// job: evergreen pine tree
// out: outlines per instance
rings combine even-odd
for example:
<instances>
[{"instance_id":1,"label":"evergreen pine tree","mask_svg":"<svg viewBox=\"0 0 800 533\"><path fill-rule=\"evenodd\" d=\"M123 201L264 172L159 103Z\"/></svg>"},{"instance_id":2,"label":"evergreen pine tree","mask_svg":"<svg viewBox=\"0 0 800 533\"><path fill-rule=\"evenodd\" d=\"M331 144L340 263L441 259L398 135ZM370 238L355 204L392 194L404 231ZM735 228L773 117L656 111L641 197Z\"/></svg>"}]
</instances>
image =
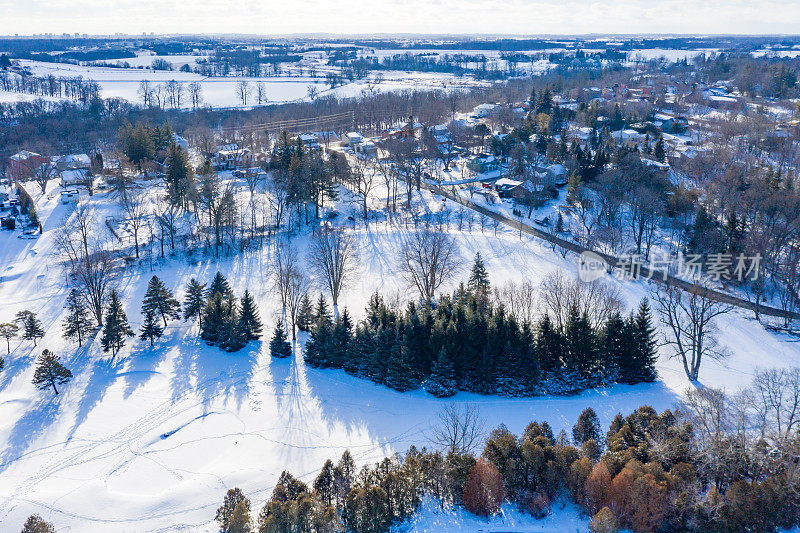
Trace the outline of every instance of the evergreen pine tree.
<instances>
[{"instance_id":1,"label":"evergreen pine tree","mask_svg":"<svg viewBox=\"0 0 800 533\"><path fill-rule=\"evenodd\" d=\"M219 272L217 272L210 285L208 291L209 297L216 293L220 294L224 299L229 297L232 293L230 286L226 278Z\"/></svg>"},{"instance_id":2,"label":"evergreen pine tree","mask_svg":"<svg viewBox=\"0 0 800 533\"><path fill-rule=\"evenodd\" d=\"M577 308L573 306L569 312L567 322L564 329L564 343L565 361L568 369L576 371L582 382L577 384L579 388L587 388L590 384L595 383L598 377L595 373L597 369L597 343L596 336L586 314L578 312Z\"/></svg>"},{"instance_id":3,"label":"evergreen pine tree","mask_svg":"<svg viewBox=\"0 0 800 533\"><path fill-rule=\"evenodd\" d=\"M654 156L658 162L665 162L665 153L663 136L659 136L654 148Z\"/></svg>"},{"instance_id":4,"label":"evergreen pine tree","mask_svg":"<svg viewBox=\"0 0 800 533\"><path fill-rule=\"evenodd\" d=\"M627 383L650 382L655 380L657 375L655 364L657 356L656 351L657 343L655 335L655 329L652 324L652 317L648 301L645 297L641 303L637 314L632 321L632 332L633 350L632 365L626 377Z\"/></svg>"},{"instance_id":5,"label":"evergreen pine tree","mask_svg":"<svg viewBox=\"0 0 800 533\"><path fill-rule=\"evenodd\" d=\"M304 359L310 366L315 367L326 368L330 366L329 359L329 355L332 342L332 326L329 320L322 319L318 321L312 330L310 337L305 347Z\"/></svg>"},{"instance_id":6,"label":"evergreen pine tree","mask_svg":"<svg viewBox=\"0 0 800 533\"><path fill-rule=\"evenodd\" d=\"M246 336L240 325L239 318L239 313L236 298L231 294L229 298L224 304L224 319L217 331L217 343L219 347L229 352L234 352L239 350L244 347L247 341Z\"/></svg>"},{"instance_id":7,"label":"evergreen pine tree","mask_svg":"<svg viewBox=\"0 0 800 533\"><path fill-rule=\"evenodd\" d=\"M149 340L151 348L154 344L154 340L161 337L164 331L154 311L150 310L145 312L144 319L141 329L140 338L147 340Z\"/></svg>"},{"instance_id":8,"label":"evergreen pine tree","mask_svg":"<svg viewBox=\"0 0 800 533\"><path fill-rule=\"evenodd\" d=\"M314 313L314 322L315 324L322 320L327 320L329 323L331 320L331 315L328 306L327 302L323 294L320 294Z\"/></svg>"},{"instance_id":9,"label":"evergreen pine tree","mask_svg":"<svg viewBox=\"0 0 800 533\"><path fill-rule=\"evenodd\" d=\"M7 344L7 354L10 354L10 339L16 337L18 333L19 329L19 325L12 323L0 323L0 336L6 340Z\"/></svg>"},{"instance_id":10,"label":"evergreen pine tree","mask_svg":"<svg viewBox=\"0 0 800 533\"><path fill-rule=\"evenodd\" d=\"M332 329L330 347L326 358L330 367L341 368L350 357L351 355L353 337L352 336L352 322L350 318L349 313L346 308L337 320Z\"/></svg>"},{"instance_id":11,"label":"evergreen pine tree","mask_svg":"<svg viewBox=\"0 0 800 533\"><path fill-rule=\"evenodd\" d=\"M44 336L44 331L40 321L37 317L36 314L28 310L24 310L16 313L16 321L22 325L23 329L22 337L26 340L32 340L36 347L36 340Z\"/></svg>"},{"instance_id":12,"label":"evergreen pine tree","mask_svg":"<svg viewBox=\"0 0 800 533\"><path fill-rule=\"evenodd\" d=\"M168 318L175 319L180 318L180 304L173 294L157 276L153 276L150 281L142 303L142 314L152 313L155 316L160 316L163 322L166 328Z\"/></svg>"},{"instance_id":13,"label":"evergreen pine tree","mask_svg":"<svg viewBox=\"0 0 800 533\"><path fill-rule=\"evenodd\" d=\"M220 332L223 328L227 317L226 304L221 293L213 291L202 313L201 330L201 336L208 344L215 345L219 344Z\"/></svg>"},{"instance_id":14,"label":"evergreen pine tree","mask_svg":"<svg viewBox=\"0 0 800 533\"><path fill-rule=\"evenodd\" d=\"M291 346L287 339L287 335L280 320L274 330L273 336L270 342L270 352L273 357L285 358L291 356L292 350Z\"/></svg>"},{"instance_id":15,"label":"evergreen pine tree","mask_svg":"<svg viewBox=\"0 0 800 533\"><path fill-rule=\"evenodd\" d=\"M297 320L297 327L299 331L308 332L314 324L314 312L313 305L308 294L305 294L300 303Z\"/></svg>"},{"instance_id":16,"label":"evergreen pine tree","mask_svg":"<svg viewBox=\"0 0 800 533\"><path fill-rule=\"evenodd\" d=\"M444 345L440 351L438 357L434 363L430 375L424 385L425 390L436 397L449 397L457 393L457 388L455 370L452 359L449 355Z\"/></svg>"},{"instance_id":17,"label":"evergreen pine tree","mask_svg":"<svg viewBox=\"0 0 800 533\"><path fill-rule=\"evenodd\" d=\"M628 327L626 323L622 318L619 313L615 313L607 321L604 325L599 338L599 357L603 370L603 372L608 381L614 381L618 380L622 368L628 364L626 358L630 352Z\"/></svg>"},{"instance_id":18,"label":"evergreen pine tree","mask_svg":"<svg viewBox=\"0 0 800 533\"><path fill-rule=\"evenodd\" d=\"M416 388L416 383L414 379L414 373L410 363L409 351L407 347L397 343L392 348L390 352L390 358L386 372L385 384L390 387L401 392L411 390Z\"/></svg>"},{"instance_id":19,"label":"evergreen pine tree","mask_svg":"<svg viewBox=\"0 0 800 533\"><path fill-rule=\"evenodd\" d=\"M241 300L241 310L239 316L239 327L243 336L246 341L255 340L260 338L262 330L262 325L254 299L247 289L244 294Z\"/></svg>"},{"instance_id":20,"label":"evergreen pine tree","mask_svg":"<svg viewBox=\"0 0 800 533\"><path fill-rule=\"evenodd\" d=\"M470 277L467 284L470 291L480 301L488 302L490 286L489 278L483 261L479 252L478 252L475 257L474 263L472 268Z\"/></svg>"},{"instance_id":21,"label":"evergreen pine tree","mask_svg":"<svg viewBox=\"0 0 800 533\"><path fill-rule=\"evenodd\" d=\"M82 297L77 289L72 289L67 299L67 314L63 323L63 337L69 339L76 339L80 347L84 338L90 333L94 325L91 319L89 311Z\"/></svg>"},{"instance_id":22,"label":"evergreen pine tree","mask_svg":"<svg viewBox=\"0 0 800 533\"><path fill-rule=\"evenodd\" d=\"M554 372L560 367L563 350L564 340L562 334L555 327L548 314L546 312L539 323L536 338L536 353L540 362L541 369L545 374Z\"/></svg>"},{"instance_id":23,"label":"evergreen pine tree","mask_svg":"<svg viewBox=\"0 0 800 533\"><path fill-rule=\"evenodd\" d=\"M112 289L109 296L109 301L103 326L101 342L104 352L111 351L113 358L125 344L125 338L135 335L133 331L128 324L127 317L122 307L118 294L115 289Z\"/></svg>"},{"instance_id":24,"label":"evergreen pine tree","mask_svg":"<svg viewBox=\"0 0 800 533\"><path fill-rule=\"evenodd\" d=\"M186 291L185 301L183 306L184 310L184 319L186 320L197 317L200 321L202 327L202 312L208 300L205 289L205 284L200 284L196 279L192 278L190 281Z\"/></svg>"},{"instance_id":25,"label":"evergreen pine tree","mask_svg":"<svg viewBox=\"0 0 800 533\"><path fill-rule=\"evenodd\" d=\"M37 361L37 365L32 382L41 390L44 390L52 387L56 395L59 394L57 386L69 382L72 378L72 374L69 369L63 366L58 357L49 350L45 349L39 357Z\"/></svg>"}]
</instances>

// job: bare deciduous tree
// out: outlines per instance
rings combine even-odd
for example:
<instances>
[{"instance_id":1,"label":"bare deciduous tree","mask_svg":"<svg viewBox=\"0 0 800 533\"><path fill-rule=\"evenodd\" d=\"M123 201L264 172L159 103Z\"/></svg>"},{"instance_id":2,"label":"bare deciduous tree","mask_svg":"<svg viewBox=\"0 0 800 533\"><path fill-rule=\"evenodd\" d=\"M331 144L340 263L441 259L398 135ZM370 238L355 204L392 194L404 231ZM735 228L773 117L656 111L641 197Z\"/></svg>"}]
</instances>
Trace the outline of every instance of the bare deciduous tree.
<instances>
[{"instance_id":1,"label":"bare deciduous tree","mask_svg":"<svg viewBox=\"0 0 800 533\"><path fill-rule=\"evenodd\" d=\"M592 323L596 327L608 320L611 316L623 309L621 297L618 291L612 286L598 280L587 283L582 282L578 279L559 271L546 275L539 286L539 295L543 307L549 314L558 327L563 327L567 320L570 310L574 306L581 314L586 313Z\"/></svg>"},{"instance_id":2,"label":"bare deciduous tree","mask_svg":"<svg viewBox=\"0 0 800 533\"><path fill-rule=\"evenodd\" d=\"M477 406L473 404L447 404L438 411L436 421L431 427L429 439L432 443L449 451L462 454L471 452L476 448L484 434L485 422Z\"/></svg>"},{"instance_id":3,"label":"bare deciduous tree","mask_svg":"<svg viewBox=\"0 0 800 533\"><path fill-rule=\"evenodd\" d=\"M136 258L139 259L140 255L139 250L139 234L145 219L146 210L143 201L142 194L138 191L134 191L121 197L121 205L125 214L127 223L130 229L134 239L135 253Z\"/></svg>"},{"instance_id":4,"label":"bare deciduous tree","mask_svg":"<svg viewBox=\"0 0 800 533\"><path fill-rule=\"evenodd\" d=\"M357 262L357 256L356 243L352 236L341 229L327 229L320 232L311 243L309 252L311 268L320 279L320 283L330 292L334 308L334 314L338 316L338 302L341 292L347 285L356 268Z\"/></svg>"},{"instance_id":5,"label":"bare deciduous tree","mask_svg":"<svg viewBox=\"0 0 800 533\"><path fill-rule=\"evenodd\" d=\"M428 227L424 227L409 234L402 246L399 261L399 269L406 277L409 283L418 290L422 299L430 304L434 299L435 293L446 280L452 277L460 266L460 259L457 246L453 239L447 234Z\"/></svg>"},{"instance_id":6,"label":"bare deciduous tree","mask_svg":"<svg viewBox=\"0 0 800 533\"><path fill-rule=\"evenodd\" d=\"M686 375L691 382L697 381L702 361L705 357L720 358L724 356L724 352L718 349L716 337L715 318L731 311L734 307L711 299L709 289L697 283L691 290L683 290L671 283L657 284L652 293L662 324L667 328L664 343L673 349L673 356L681 359Z\"/></svg>"}]
</instances>

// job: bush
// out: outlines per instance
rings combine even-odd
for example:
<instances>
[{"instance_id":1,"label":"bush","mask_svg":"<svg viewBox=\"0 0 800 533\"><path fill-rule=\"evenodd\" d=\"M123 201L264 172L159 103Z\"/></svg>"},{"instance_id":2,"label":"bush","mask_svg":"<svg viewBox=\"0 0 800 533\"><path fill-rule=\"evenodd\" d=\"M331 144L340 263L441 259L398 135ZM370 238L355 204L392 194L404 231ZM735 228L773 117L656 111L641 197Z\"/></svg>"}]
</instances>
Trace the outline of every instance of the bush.
<instances>
[{"instance_id":1,"label":"bush","mask_svg":"<svg viewBox=\"0 0 800 533\"><path fill-rule=\"evenodd\" d=\"M464 487L463 502L466 509L474 514L485 517L498 512L505 497L502 478L496 467L484 459L479 459L471 470Z\"/></svg>"},{"instance_id":2,"label":"bush","mask_svg":"<svg viewBox=\"0 0 800 533\"><path fill-rule=\"evenodd\" d=\"M603 507L592 519L590 523L590 531L593 533L614 533L618 530L618 526L616 518L613 512L607 507Z\"/></svg>"}]
</instances>

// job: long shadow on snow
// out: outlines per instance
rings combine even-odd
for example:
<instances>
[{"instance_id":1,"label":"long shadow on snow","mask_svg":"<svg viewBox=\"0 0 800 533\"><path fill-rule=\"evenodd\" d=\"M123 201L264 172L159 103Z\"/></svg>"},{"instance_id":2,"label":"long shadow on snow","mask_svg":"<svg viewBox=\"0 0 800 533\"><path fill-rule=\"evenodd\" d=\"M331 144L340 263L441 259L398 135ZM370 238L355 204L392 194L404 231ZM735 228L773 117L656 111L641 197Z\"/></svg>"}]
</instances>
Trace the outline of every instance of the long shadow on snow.
<instances>
[{"instance_id":1,"label":"long shadow on snow","mask_svg":"<svg viewBox=\"0 0 800 533\"><path fill-rule=\"evenodd\" d=\"M87 418L89 413L101 402L107 390L116 380L118 373L123 368L123 361L117 358L113 359L103 358L95 361L91 368L91 374L78 404L73 425L68 434L67 441L71 440L77 430Z\"/></svg>"},{"instance_id":2,"label":"long shadow on snow","mask_svg":"<svg viewBox=\"0 0 800 533\"><path fill-rule=\"evenodd\" d=\"M261 341L252 341L239 352L230 353L213 346L203 345L198 351L194 361L194 370L196 377L196 388L201 398L206 413L210 406L217 398L222 397L225 403L232 399L236 402L237 409L248 396L261 346Z\"/></svg>"},{"instance_id":3,"label":"long shadow on snow","mask_svg":"<svg viewBox=\"0 0 800 533\"><path fill-rule=\"evenodd\" d=\"M163 362L168 351L175 349L181 349L180 337L183 333L182 329L173 328L170 334L161 338L151 347L148 342L141 342L138 347L131 352L128 358L129 365L125 370L126 385L122 397L126 399L134 393L136 389L144 385L157 373L156 369Z\"/></svg>"},{"instance_id":4,"label":"long shadow on snow","mask_svg":"<svg viewBox=\"0 0 800 533\"><path fill-rule=\"evenodd\" d=\"M52 397L52 393L44 392L48 397L37 402L35 406L18 419L12 428L6 441L6 447L0 455L0 472L2 472L24 453L30 446L56 419L61 409L61 396Z\"/></svg>"}]
</instances>

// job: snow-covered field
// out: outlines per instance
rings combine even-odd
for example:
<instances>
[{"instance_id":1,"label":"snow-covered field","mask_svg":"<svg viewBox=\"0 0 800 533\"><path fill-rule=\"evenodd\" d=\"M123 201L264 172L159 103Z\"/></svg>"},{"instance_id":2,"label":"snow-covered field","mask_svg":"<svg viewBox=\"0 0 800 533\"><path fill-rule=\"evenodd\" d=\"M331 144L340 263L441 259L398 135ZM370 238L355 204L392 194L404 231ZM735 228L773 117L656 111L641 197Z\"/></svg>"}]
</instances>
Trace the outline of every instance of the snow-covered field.
<instances>
[{"instance_id":1,"label":"snow-covered field","mask_svg":"<svg viewBox=\"0 0 800 533\"><path fill-rule=\"evenodd\" d=\"M337 458L348 447L358 463L370 462L414 444L425 445L427 431L439 407L449 402L476 402L492 427L504 423L517 434L532 420L548 420L555 430L570 429L584 407L593 406L605 427L618 412L627 413L645 403L659 410L671 407L688 384L679 363L663 353L658 363L659 380L652 384L620 385L574 396L515 399L462 393L443 401L420 391L400 393L337 371L306 368L297 345L294 358L271 361L266 342L253 342L239 353L227 354L200 341L197 328L184 321L172 322L154 348L136 338L113 360L99 348L99 339L80 350L60 338L65 298L64 275L54 255L58 230L76 207L61 205L57 186L44 195L34 193L45 233L36 240L21 240L9 232L0 232L0 322L10 322L18 310L29 309L40 315L47 333L36 347L15 339L0 380L0 530L16 530L30 513L39 513L62 531L215 531L214 513L228 487L240 486L259 511L283 469L311 482L327 458ZM132 327L137 331L141 321L139 309L147 281L156 273L180 296L191 276L207 282L217 270L227 276L237 294L247 288L257 296L266 333L273 329L278 313L278 299L269 281L269 247L222 260L177 258L127 269L118 282ZM722 344L732 352L727 361L705 361L700 378L702 385L735 388L747 384L756 368L797 365L800 349L795 339L769 333L748 314L735 311L720 324ZM478 251L485 258L492 283L501 284L510 279L537 281L554 270L576 271L575 258L562 256L537 239L503 228L498 231L474 225L471 232L450 228L467 264ZM340 302L359 319L372 292L411 294L397 272L394 259L404 232L410 231L404 224L373 221L367 227L360 221L353 230L359 241L360 272ZM459 512L439 513L428 507L406 531L587 531L587 523L574 508L558 512L550 521L526 523L510 510L488 523ZM45 346L60 355L75 377L57 396L31 385L35 358ZM115 201L102 191L81 200L100 223L115 212ZM645 285L618 282L630 309L647 293ZM458 208L424 193L415 200L424 209ZM341 221L352 206L340 201ZM294 239L301 252L307 237L301 234Z\"/></svg>"},{"instance_id":2,"label":"snow-covered field","mask_svg":"<svg viewBox=\"0 0 800 533\"><path fill-rule=\"evenodd\" d=\"M448 90L454 88L481 86L487 85L469 78L461 78L439 73L414 73L390 71L383 72L379 82L374 75L331 89L326 82L324 72L313 78L308 76L282 76L258 78L224 77L207 77L197 74L178 71L156 71L144 69L85 66L61 63L49 63L20 59L21 66L29 68L34 75L91 79L100 84L102 98L118 97L136 103L142 103L138 91L141 81L147 80L154 84L162 84L172 80L188 83L199 82L202 88L202 104L214 107L249 107L256 105L255 84L262 83L265 87L267 103L287 103L307 98L310 87L314 86L319 94L332 94L345 97L358 96L365 92L379 92L434 89ZM251 91L246 106L242 103L237 86L243 79L249 82ZM30 100L33 96L22 93L9 92L0 95L4 101ZM191 107L191 102L188 95L184 95L183 107ZM195 56L179 56L185 59Z\"/></svg>"}]
</instances>

